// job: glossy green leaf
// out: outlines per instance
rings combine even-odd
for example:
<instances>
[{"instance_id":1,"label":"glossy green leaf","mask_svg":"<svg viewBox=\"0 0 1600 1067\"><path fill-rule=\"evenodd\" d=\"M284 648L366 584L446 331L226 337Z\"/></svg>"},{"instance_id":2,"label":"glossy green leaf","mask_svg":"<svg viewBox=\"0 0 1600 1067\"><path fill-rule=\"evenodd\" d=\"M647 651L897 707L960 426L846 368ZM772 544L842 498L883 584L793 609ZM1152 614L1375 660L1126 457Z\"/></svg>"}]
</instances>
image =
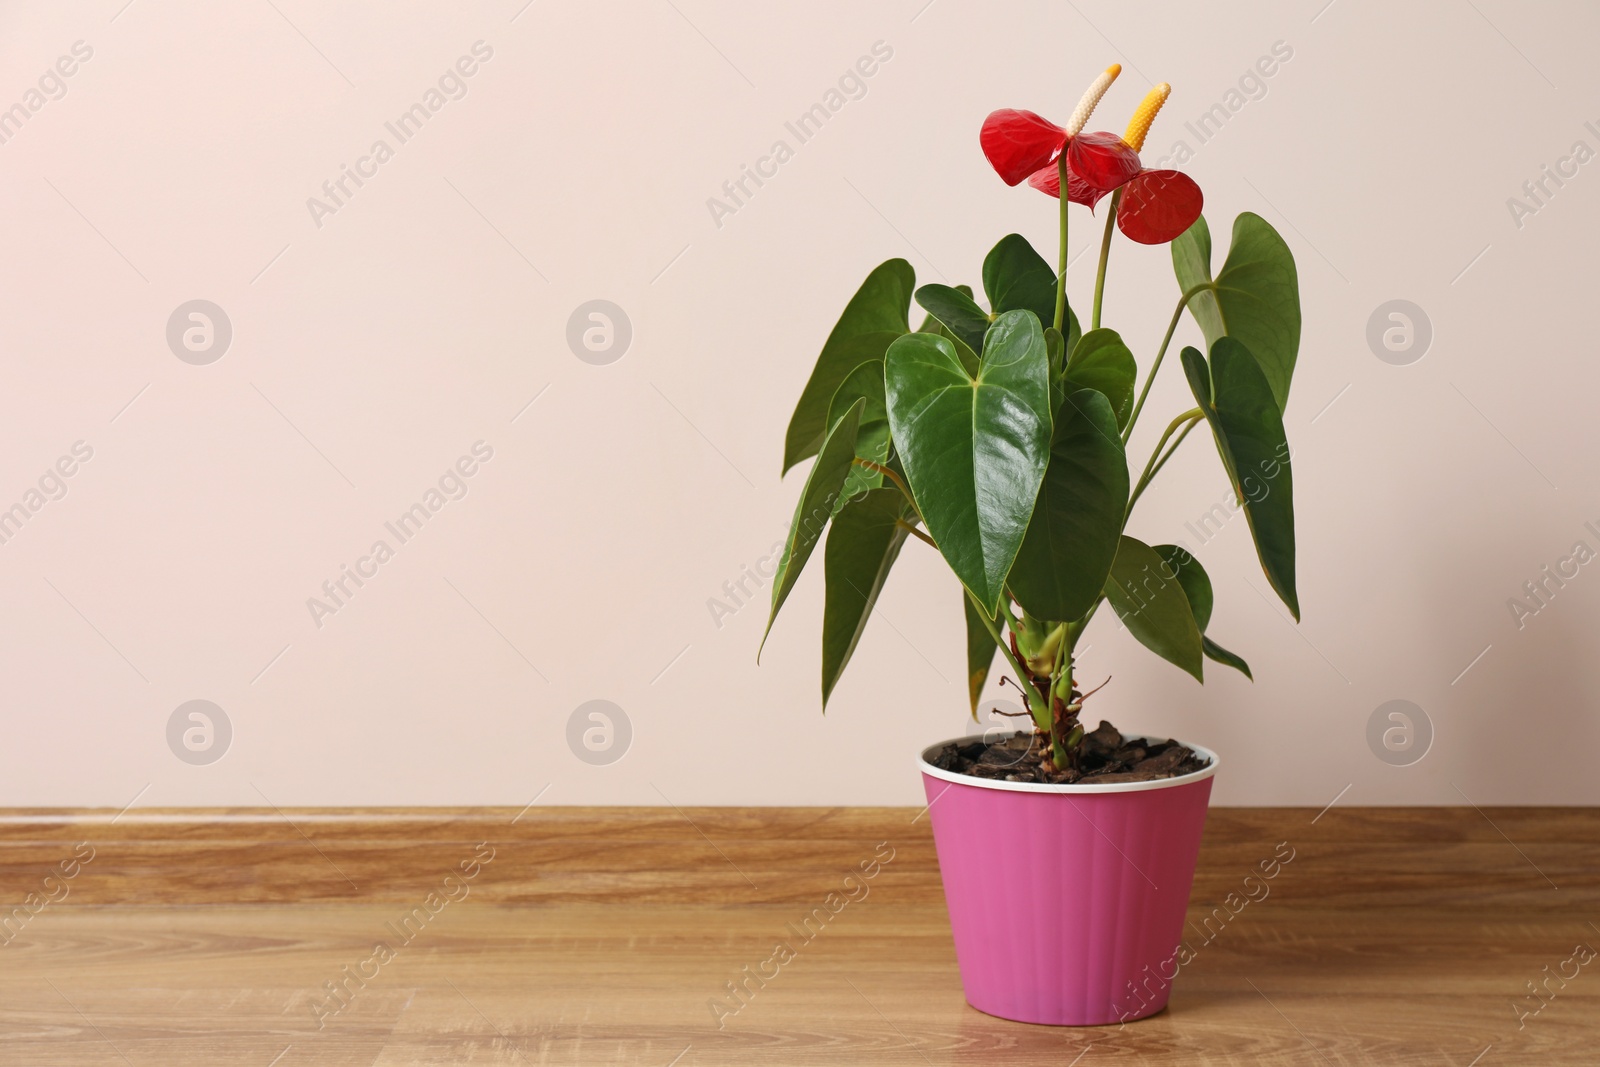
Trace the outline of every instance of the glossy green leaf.
<instances>
[{"instance_id":1,"label":"glossy green leaf","mask_svg":"<svg viewBox=\"0 0 1600 1067\"><path fill-rule=\"evenodd\" d=\"M963 365L971 376L977 373L979 358L977 353L947 328L933 314L927 314L916 332L921 333L930 333L943 336L952 341ZM956 292L970 299L974 295L971 287L964 285L955 286Z\"/></svg>"},{"instance_id":2,"label":"glossy green leaf","mask_svg":"<svg viewBox=\"0 0 1600 1067\"><path fill-rule=\"evenodd\" d=\"M860 420L866 401L859 398L830 429L806 480L773 578L771 608L762 640L763 647L777 614L796 582L829 520L852 467L856 452L856 439Z\"/></svg>"},{"instance_id":3,"label":"glossy green leaf","mask_svg":"<svg viewBox=\"0 0 1600 1067\"><path fill-rule=\"evenodd\" d=\"M1134 356L1115 330L1103 328L1084 334L1073 350L1065 368L1064 379L1065 391L1070 392L1082 389L1093 389L1103 394L1110 403L1119 433L1126 424L1132 410L1137 372Z\"/></svg>"},{"instance_id":4,"label":"glossy green leaf","mask_svg":"<svg viewBox=\"0 0 1600 1067\"><path fill-rule=\"evenodd\" d=\"M880 361L870 361L860 365L847 376L833 397L828 414L829 425L836 423L857 400L865 400L856 438L856 456L882 465L887 459L891 444L884 388L884 364ZM850 500L868 490L880 487L883 483L883 475L864 467L853 465L833 510L835 515Z\"/></svg>"},{"instance_id":5,"label":"glossy green leaf","mask_svg":"<svg viewBox=\"0 0 1600 1067\"><path fill-rule=\"evenodd\" d=\"M1180 545L1161 544L1151 547L1161 558L1164 566L1163 575L1172 577L1183 588L1199 630L1203 633L1208 625L1213 610L1214 598L1212 585L1208 576L1196 558Z\"/></svg>"},{"instance_id":6,"label":"glossy green leaf","mask_svg":"<svg viewBox=\"0 0 1600 1067\"><path fill-rule=\"evenodd\" d=\"M997 611L1007 575L1020 547L1049 457L1051 421L1047 352L1041 325L1031 313L1016 311L1004 313L989 330L977 377L967 374L950 340L927 334L908 334L891 345L886 358L886 389L893 441L927 528L956 575L990 612Z\"/></svg>"},{"instance_id":7,"label":"glossy green leaf","mask_svg":"<svg viewBox=\"0 0 1600 1067\"><path fill-rule=\"evenodd\" d=\"M1206 657L1240 671L1253 681L1253 676L1247 663L1240 657L1219 645L1205 634L1213 611L1213 589L1210 579L1197 559L1185 549L1176 545L1155 545L1154 549L1184 590L1202 637L1202 651Z\"/></svg>"},{"instance_id":8,"label":"glossy green leaf","mask_svg":"<svg viewBox=\"0 0 1600 1067\"><path fill-rule=\"evenodd\" d=\"M991 322L989 315L978 306L968 291L935 283L922 286L915 291L915 300L973 352L982 354L985 334Z\"/></svg>"},{"instance_id":9,"label":"glossy green leaf","mask_svg":"<svg viewBox=\"0 0 1600 1067\"><path fill-rule=\"evenodd\" d=\"M951 342L963 367L970 376L975 376L979 370L980 356L963 341L941 323L939 333L945 338Z\"/></svg>"},{"instance_id":10,"label":"glossy green leaf","mask_svg":"<svg viewBox=\"0 0 1600 1067\"><path fill-rule=\"evenodd\" d=\"M982 615L972 602L972 598L963 591L962 599L965 610L969 701L974 718L998 648L985 623ZM998 624L998 619L989 620Z\"/></svg>"},{"instance_id":11,"label":"glossy green leaf","mask_svg":"<svg viewBox=\"0 0 1600 1067\"><path fill-rule=\"evenodd\" d=\"M1014 310L1031 310L1045 328L1053 328L1056 297L1057 273L1020 234L1011 234L1001 240L986 257L983 269L984 288L994 315ZM1070 355L1082 334L1078 321L1069 304L1065 311L1063 355Z\"/></svg>"},{"instance_id":12,"label":"glossy green leaf","mask_svg":"<svg viewBox=\"0 0 1600 1067\"><path fill-rule=\"evenodd\" d=\"M822 699L824 707L858 644L885 581L909 533L904 524L914 522L914 513L898 488L892 486L873 490L847 504L835 515L827 537L824 559L826 588L822 635Z\"/></svg>"},{"instance_id":13,"label":"glossy green leaf","mask_svg":"<svg viewBox=\"0 0 1600 1067\"><path fill-rule=\"evenodd\" d=\"M1202 635L1183 587L1169 573L1161 556L1148 545L1131 537L1123 536L1105 588L1106 597L1121 620L1135 638L1152 651L1183 669L1203 683Z\"/></svg>"},{"instance_id":14,"label":"glossy green leaf","mask_svg":"<svg viewBox=\"0 0 1600 1067\"><path fill-rule=\"evenodd\" d=\"M1290 454L1279 409L1266 378L1251 352L1236 339L1224 335L1212 346L1210 364L1195 348L1184 348L1181 358L1191 389L1210 425L1236 498L1243 507L1266 578L1297 620L1300 616L1295 579L1295 543Z\"/></svg>"},{"instance_id":15,"label":"glossy green leaf","mask_svg":"<svg viewBox=\"0 0 1600 1067\"><path fill-rule=\"evenodd\" d=\"M1202 292L1190 300L1189 308L1204 333L1209 350L1224 334L1240 341L1255 357L1270 387L1280 412L1286 407L1302 326L1296 265L1291 250L1272 226L1255 213L1244 212L1235 219L1230 250L1211 291ZM1171 244L1174 270L1182 292L1210 280L1211 239L1204 217Z\"/></svg>"},{"instance_id":16,"label":"glossy green leaf","mask_svg":"<svg viewBox=\"0 0 1600 1067\"><path fill-rule=\"evenodd\" d=\"M830 424L826 418L831 400L844 378L862 362L881 359L891 341L909 330L908 309L915 282L913 268L903 259L890 259L871 272L846 307L824 345L789 423L785 443L784 472L819 450Z\"/></svg>"},{"instance_id":17,"label":"glossy green leaf","mask_svg":"<svg viewBox=\"0 0 1600 1067\"><path fill-rule=\"evenodd\" d=\"M1237 669L1253 682L1253 674L1248 664L1243 658L1219 645L1211 637L1202 637L1202 648L1206 657L1216 662Z\"/></svg>"},{"instance_id":18,"label":"glossy green leaf","mask_svg":"<svg viewBox=\"0 0 1600 1067\"><path fill-rule=\"evenodd\" d=\"M1099 392L1086 389L1069 393L1056 415L1050 458L1028 528L1009 577L1009 587L1023 609L1036 619L1072 622L1084 616L1099 599L1117 551L1129 494L1129 476L1112 404Z\"/></svg>"},{"instance_id":19,"label":"glossy green leaf","mask_svg":"<svg viewBox=\"0 0 1600 1067\"><path fill-rule=\"evenodd\" d=\"M1026 239L1018 234L1010 234L997 243L985 258L982 275L984 289L994 315L1013 310L1030 310L1038 317L1042 325L1049 326L1053 323L1057 276L1046 260L1036 252Z\"/></svg>"}]
</instances>

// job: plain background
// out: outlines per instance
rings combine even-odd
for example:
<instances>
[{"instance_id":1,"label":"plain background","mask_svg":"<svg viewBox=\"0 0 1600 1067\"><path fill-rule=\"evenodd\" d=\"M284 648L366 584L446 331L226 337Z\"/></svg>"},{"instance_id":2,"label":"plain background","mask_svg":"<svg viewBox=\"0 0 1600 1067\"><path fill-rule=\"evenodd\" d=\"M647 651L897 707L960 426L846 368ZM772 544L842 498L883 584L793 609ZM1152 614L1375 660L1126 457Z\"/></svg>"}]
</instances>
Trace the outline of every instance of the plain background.
<instances>
[{"instance_id":1,"label":"plain background","mask_svg":"<svg viewBox=\"0 0 1600 1067\"><path fill-rule=\"evenodd\" d=\"M1119 131L1151 82L1174 84L1145 158L1187 141L1222 259L1232 216L1256 210L1282 231L1298 260L1306 325L1287 423L1294 451L1302 625L1269 596L1241 516L1202 543L1187 527L1230 496L1211 443L1196 433L1142 502L1131 533L1193 546L1218 585L1213 635L1254 664L1256 683L1214 666L1204 688L1144 651L1103 612L1081 663L1087 682L1113 678L1085 713L1222 751L1216 799L1234 805L1595 803L1598 565L1585 567L1521 625L1507 604L1600 521L1594 421L1593 256L1600 164L1588 164L1519 220L1507 203L1581 141L1600 150L1592 7L1488 0L1202 4L894 2L751 5L692 0L344 4L109 0L0 7L0 107L17 103L78 40L94 54L1 147L0 508L17 502L79 440L94 454L0 551L0 805L703 804L919 804L914 752L967 728L959 588L933 553L909 544L826 717L818 709L819 566L802 581L756 666L767 590L736 606L723 591L781 537L802 477L779 481L783 428L823 338L868 269L903 255L923 281L975 282L984 251L1016 230L1054 259L1055 201L999 183L977 149L983 115L1010 106L1063 118L1094 73L1116 60L1125 70L1090 127ZM1105 313L1146 366L1177 296L1166 251L1116 243ZM167 318L193 298L223 307L234 337L217 362L191 366L168 349ZM191 766L167 746L173 709L199 698L224 708L233 736L221 760ZM1419 362L1383 363L1366 341L1374 309L1401 298L1425 310L1434 339ZM1368 747L1368 720L1391 699L1423 708L1434 737L1421 761L1393 767ZM624 308L633 338L621 360L592 366L567 345L568 317L596 298ZM569 743L569 719L591 699L622 707L632 735L620 760L592 766ZM480 440L494 456L403 546L384 530ZM481 40L494 53L406 144L385 129ZM878 42L893 53L807 144L785 129ZM306 602L383 537L396 555L319 627ZM395 154L333 213L316 220L306 202L383 138ZM782 138L794 155L732 214L716 219L706 203ZM1165 419L1190 404L1175 362L1165 367L1131 451L1141 463ZM1076 213L1070 290L1086 307L1100 222ZM1203 143L1184 124L1232 101L1227 123ZM1245 78L1276 45L1293 53L1259 82Z\"/></svg>"}]
</instances>

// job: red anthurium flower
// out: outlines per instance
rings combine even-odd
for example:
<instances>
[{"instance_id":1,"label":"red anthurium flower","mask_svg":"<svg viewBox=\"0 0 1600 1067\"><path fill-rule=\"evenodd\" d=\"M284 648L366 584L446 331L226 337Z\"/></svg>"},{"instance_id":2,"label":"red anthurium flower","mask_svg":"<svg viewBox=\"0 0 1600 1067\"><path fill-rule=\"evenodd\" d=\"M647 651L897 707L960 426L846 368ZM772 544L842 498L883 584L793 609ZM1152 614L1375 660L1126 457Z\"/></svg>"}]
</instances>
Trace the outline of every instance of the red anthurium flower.
<instances>
[{"instance_id":1,"label":"red anthurium flower","mask_svg":"<svg viewBox=\"0 0 1600 1067\"><path fill-rule=\"evenodd\" d=\"M980 132L980 142L984 153L1006 184L1015 186L1041 168L1056 162L1060 152L1071 138L1066 130L1030 111L1011 109L1002 109L993 112L987 117Z\"/></svg>"},{"instance_id":2,"label":"red anthurium flower","mask_svg":"<svg viewBox=\"0 0 1600 1067\"><path fill-rule=\"evenodd\" d=\"M1142 169L1123 186L1117 209L1118 226L1127 237L1139 243L1158 244L1169 242L1187 230L1201 214L1203 196L1197 184L1185 174L1171 169L1151 170ZM1135 152L1142 147L1152 122L1170 94L1170 85L1163 83L1153 88L1144 99L1129 124L1124 139Z\"/></svg>"},{"instance_id":3,"label":"red anthurium flower","mask_svg":"<svg viewBox=\"0 0 1600 1067\"><path fill-rule=\"evenodd\" d=\"M1138 154L1119 137L1107 132L1082 133L1073 138L1067 149L1068 163L1069 201L1093 208L1105 195L1135 178L1142 171ZM1027 177L1030 186L1059 198L1059 168L1053 165L1039 169Z\"/></svg>"},{"instance_id":4,"label":"red anthurium flower","mask_svg":"<svg viewBox=\"0 0 1600 1067\"><path fill-rule=\"evenodd\" d=\"M1058 163L1062 152L1066 151L1069 174L1069 200L1091 206L1104 194L1094 190L1118 188L1139 172L1138 155L1113 134L1080 132L1094 109L1122 68L1115 64L1099 75L1086 91L1064 128L1030 111L1003 108L988 115L979 137L984 153L1004 181L1013 187L1026 179L1037 188L1046 188L1039 183L1047 180L1053 196L1059 183Z\"/></svg>"},{"instance_id":5,"label":"red anthurium flower","mask_svg":"<svg viewBox=\"0 0 1600 1067\"><path fill-rule=\"evenodd\" d=\"M1170 86L1164 83L1151 90L1135 113L1123 138L1107 132L1078 132L1120 68L1113 66L1095 80L1064 129L1031 112L1011 110L993 112L985 122L980 139L987 157L1010 186L1024 181L1051 196L1060 197L1059 159L1063 149L1067 154L1068 200L1093 208L1107 194L1121 189L1116 221L1125 236L1141 244L1168 243L1189 228L1200 215L1204 198L1197 184L1185 174L1171 169L1152 170L1143 168L1138 155L1154 119L1170 93Z\"/></svg>"},{"instance_id":6,"label":"red anthurium flower","mask_svg":"<svg viewBox=\"0 0 1600 1067\"><path fill-rule=\"evenodd\" d=\"M1143 170L1123 187L1121 199L1117 206L1117 223L1124 235L1140 244L1163 244L1171 241L1189 229L1200 215L1203 207L1203 195L1197 184L1187 175L1175 170Z\"/></svg>"}]
</instances>

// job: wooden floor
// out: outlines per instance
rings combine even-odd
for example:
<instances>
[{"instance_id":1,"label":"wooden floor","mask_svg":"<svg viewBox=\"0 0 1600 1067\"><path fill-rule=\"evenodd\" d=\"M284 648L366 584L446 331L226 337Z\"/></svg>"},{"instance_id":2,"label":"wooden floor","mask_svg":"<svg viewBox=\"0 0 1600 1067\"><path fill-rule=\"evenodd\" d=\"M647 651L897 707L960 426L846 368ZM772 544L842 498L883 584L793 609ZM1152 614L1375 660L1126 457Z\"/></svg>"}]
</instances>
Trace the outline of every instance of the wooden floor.
<instances>
[{"instance_id":1,"label":"wooden floor","mask_svg":"<svg viewBox=\"0 0 1600 1067\"><path fill-rule=\"evenodd\" d=\"M1008 1024L964 1005L926 827L915 811L589 812L470 814L381 826L297 813L196 825L133 819L0 817L0 884L11 908L29 893L57 895L0 938L0 1064L254 1065L550 1064L735 1065L1153 1064L1468 1065L1600 1063L1600 958L1580 963L1600 939L1600 815L1588 811L1521 809L1344 810L1213 811L1191 913L1194 962L1180 973L1169 1010L1123 1028L1065 1029ZM850 905L732 1015L711 1010L746 964L755 965L880 840L895 850L866 898ZM1268 894L1219 922L1213 911L1283 841L1295 851ZM94 858L65 879L55 865L73 855L73 840L95 841ZM463 871L492 824L504 831L470 880Z\"/></svg>"}]
</instances>

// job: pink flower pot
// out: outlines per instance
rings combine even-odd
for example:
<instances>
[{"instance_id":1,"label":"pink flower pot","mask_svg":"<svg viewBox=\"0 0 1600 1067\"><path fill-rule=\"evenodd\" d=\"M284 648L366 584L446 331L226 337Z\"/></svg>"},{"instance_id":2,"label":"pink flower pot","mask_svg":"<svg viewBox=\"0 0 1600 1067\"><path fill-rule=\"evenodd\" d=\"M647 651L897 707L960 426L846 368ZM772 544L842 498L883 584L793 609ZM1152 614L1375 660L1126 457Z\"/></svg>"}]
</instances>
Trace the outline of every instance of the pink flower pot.
<instances>
[{"instance_id":1,"label":"pink flower pot","mask_svg":"<svg viewBox=\"0 0 1600 1067\"><path fill-rule=\"evenodd\" d=\"M1145 1017L1165 1008L1179 964L1177 958L1217 757L1207 749L1189 746L1211 762L1204 769L1181 777L1141 783L1054 785L979 779L936 768L929 761L949 740L924 749L920 762L966 1001L982 1012L1016 1021L1058 1025L1102 1025Z\"/></svg>"}]
</instances>

